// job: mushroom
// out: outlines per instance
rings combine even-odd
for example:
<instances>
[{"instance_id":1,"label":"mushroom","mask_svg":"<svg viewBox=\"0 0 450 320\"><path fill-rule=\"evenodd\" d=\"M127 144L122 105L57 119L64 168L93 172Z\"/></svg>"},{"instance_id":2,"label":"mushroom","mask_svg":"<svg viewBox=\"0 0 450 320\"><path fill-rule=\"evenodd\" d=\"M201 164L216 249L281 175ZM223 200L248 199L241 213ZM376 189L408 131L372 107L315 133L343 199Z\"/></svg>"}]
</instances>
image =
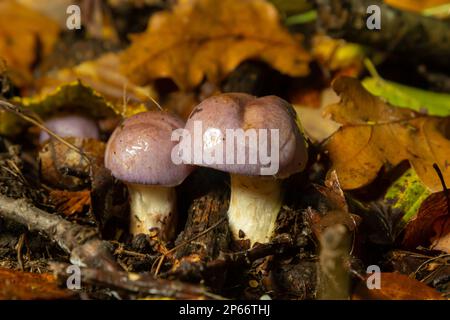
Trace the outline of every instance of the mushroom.
<instances>
[{"instance_id":1,"label":"mushroom","mask_svg":"<svg viewBox=\"0 0 450 320\"><path fill-rule=\"evenodd\" d=\"M244 93L227 93L208 98L195 107L187 121L185 128L186 132L180 141L178 153L184 163L212 168L231 173L231 198L228 213L228 218L231 231L235 239L247 237L252 245L254 242L265 243L270 240L283 199L281 180L304 169L308 158L306 142L304 138L294 109L287 101L275 96L269 96L258 98Z\"/></svg>"},{"instance_id":2,"label":"mushroom","mask_svg":"<svg viewBox=\"0 0 450 320\"><path fill-rule=\"evenodd\" d=\"M89 118L83 116L77 115L60 115L62 116L57 116L50 119L45 122L45 126L52 131L58 135L62 137L67 137L88 138L99 139L100 135L99 129L95 121ZM39 142L42 144L50 138L49 134L42 130L39 137Z\"/></svg>"},{"instance_id":3,"label":"mushroom","mask_svg":"<svg viewBox=\"0 0 450 320\"><path fill-rule=\"evenodd\" d=\"M184 164L176 165L171 160L171 152L176 143L171 141L172 131L184 127L184 121L177 117L166 112L150 111L137 114L125 120L115 130L108 141L105 154L105 165L111 172L113 176L126 184L129 191L131 216L130 221L130 232L134 235L142 233L148 234L150 229L159 228L159 238L165 241L169 240L174 236L176 229L176 193L174 187L182 183L185 178L189 175L193 167Z\"/></svg>"}]
</instances>

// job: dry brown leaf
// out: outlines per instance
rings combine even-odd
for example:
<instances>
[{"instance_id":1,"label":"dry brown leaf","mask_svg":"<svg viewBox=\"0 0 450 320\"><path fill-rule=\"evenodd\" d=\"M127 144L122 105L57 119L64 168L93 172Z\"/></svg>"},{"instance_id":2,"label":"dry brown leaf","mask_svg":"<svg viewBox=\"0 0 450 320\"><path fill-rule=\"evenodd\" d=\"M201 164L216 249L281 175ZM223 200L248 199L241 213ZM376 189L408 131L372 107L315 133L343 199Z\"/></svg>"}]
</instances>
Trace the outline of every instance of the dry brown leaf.
<instances>
[{"instance_id":1,"label":"dry brown leaf","mask_svg":"<svg viewBox=\"0 0 450 320\"><path fill-rule=\"evenodd\" d=\"M419 281L398 273L381 273L381 285L380 289L368 289L366 281L363 281L358 284L352 297L353 300L445 300L440 293L434 289Z\"/></svg>"},{"instance_id":2,"label":"dry brown leaf","mask_svg":"<svg viewBox=\"0 0 450 320\"><path fill-rule=\"evenodd\" d=\"M441 169L447 184L450 184L450 166L448 160L450 156L450 142L447 138L450 118L434 117L422 115L406 109L395 108L369 93L356 79L344 77L336 80L333 84L333 88L341 96L341 102L328 107L327 113L331 115L332 119L344 125L330 139L327 144L327 149L332 162L332 169L336 170L343 189L355 189L366 185L373 181L384 164L394 166L407 159L415 170L422 181L434 192L442 190L441 183L432 165L436 162Z\"/></svg>"},{"instance_id":3,"label":"dry brown leaf","mask_svg":"<svg viewBox=\"0 0 450 320\"><path fill-rule=\"evenodd\" d=\"M233 0L184 0L175 5L172 10L158 13L152 16L146 32L132 37L133 43L123 56L122 65L125 72L138 84L145 84L157 78L171 78L183 91L197 86L204 78L216 83L234 69L245 59L260 59L282 72L292 76L302 76L308 72L309 55L301 48L299 39L290 34L281 24L278 13L272 5L262 0L237 1Z\"/></svg>"},{"instance_id":4,"label":"dry brown leaf","mask_svg":"<svg viewBox=\"0 0 450 320\"><path fill-rule=\"evenodd\" d=\"M55 205L58 212L64 214L65 216L69 216L80 213L84 211L86 207L89 207L91 203L90 192L89 190L78 191L52 190L50 190L50 202Z\"/></svg>"},{"instance_id":5,"label":"dry brown leaf","mask_svg":"<svg viewBox=\"0 0 450 320\"><path fill-rule=\"evenodd\" d=\"M96 139L72 137L66 137L63 139L75 146L84 153L84 156L77 151L54 139L49 140L44 144L39 152L39 158L42 178L48 183L60 188L78 188L84 184L84 177L78 177L62 173L66 169L89 178L90 169L91 165L102 165L104 160L105 143ZM89 156L90 162L86 161Z\"/></svg>"},{"instance_id":6,"label":"dry brown leaf","mask_svg":"<svg viewBox=\"0 0 450 320\"><path fill-rule=\"evenodd\" d=\"M0 1L0 57L5 59L11 71L11 76L14 82L21 86L29 82L32 76L31 74L32 68L38 59L50 53L58 35L59 29L57 23L50 19L11 0L6 1Z\"/></svg>"},{"instance_id":7,"label":"dry brown leaf","mask_svg":"<svg viewBox=\"0 0 450 320\"><path fill-rule=\"evenodd\" d=\"M450 253L450 217L448 213L448 200L444 192L438 192L440 193L431 194L421 205L416 217L407 224L402 242L403 247L414 249L419 246L427 246L431 244L431 248L443 251Z\"/></svg>"},{"instance_id":8,"label":"dry brown leaf","mask_svg":"<svg viewBox=\"0 0 450 320\"><path fill-rule=\"evenodd\" d=\"M43 300L64 299L68 299L73 296L72 292L58 288L56 281L53 275L49 274L40 274L16 271L0 268L0 300Z\"/></svg>"}]
</instances>

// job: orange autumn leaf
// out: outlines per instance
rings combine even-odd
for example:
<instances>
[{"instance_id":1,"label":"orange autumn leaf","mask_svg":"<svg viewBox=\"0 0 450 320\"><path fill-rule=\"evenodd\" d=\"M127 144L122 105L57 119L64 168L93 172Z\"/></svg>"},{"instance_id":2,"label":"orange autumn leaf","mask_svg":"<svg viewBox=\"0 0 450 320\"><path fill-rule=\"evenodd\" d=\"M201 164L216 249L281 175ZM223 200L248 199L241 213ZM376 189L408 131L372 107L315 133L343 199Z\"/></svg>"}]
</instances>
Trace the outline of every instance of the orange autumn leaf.
<instances>
[{"instance_id":1,"label":"orange autumn leaf","mask_svg":"<svg viewBox=\"0 0 450 320\"><path fill-rule=\"evenodd\" d=\"M401 9L420 12L429 8L435 7L449 3L448 2L448 0L385 0L386 3L390 5Z\"/></svg>"},{"instance_id":2,"label":"orange autumn leaf","mask_svg":"<svg viewBox=\"0 0 450 320\"><path fill-rule=\"evenodd\" d=\"M256 59L266 62L283 73L293 76L302 76L308 72L309 56L300 45L301 39L293 36L282 26L278 13L272 5L262 0L247 0L243 1L227 0L184 0L175 5L172 10L158 13L152 16L146 32L132 37L132 44L122 57L122 66L127 75L138 84L145 84L157 78L170 78L183 90L191 89L199 84L205 77L210 81L216 83L222 79L243 61L249 59Z\"/></svg>"},{"instance_id":3,"label":"orange autumn leaf","mask_svg":"<svg viewBox=\"0 0 450 320\"><path fill-rule=\"evenodd\" d=\"M57 211L67 216L73 216L71 215L82 213L85 209L89 207L91 203L90 192L89 190L76 191L54 190L50 190L50 202L56 206Z\"/></svg>"},{"instance_id":4,"label":"orange autumn leaf","mask_svg":"<svg viewBox=\"0 0 450 320\"><path fill-rule=\"evenodd\" d=\"M74 296L73 295L72 291L60 289L57 284L55 277L51 274L40 274L16 271L2 268L0 268L0 300L41 300L68 299Z\"/></svg>"},{"instance_id":5,"label":"orange autumn leaf","mask_svg":"<svg viewBox=\"0 0 450 320\"><path fill-rule=\"evenodd\" d=\"M6 62L11 71L10 73L13 81L19 85L23 85L29 82L32 76L31 72L34 64L42 57L50 53L59 33L59 28L57 23L39 13L29 9L11 0L7 1L0 1L0 55Z\"/></svg>"},{"instance_id":6,"label":"orange autumn leaf","mask_svg":"<svg viewBox=\"0 0 450 320\"><path fill-rule=\"evenodd\" d=\"M372 95L365 89L357 79L342 77L333 82L333 88L341 96L341 102L328 107L327 112L333 119L343 125L328 141L327 148L332 164L332 169L336 170L343 189L354 189L362 187L373 181L383 166L395 166L404 160L408 160L417 173L419 177L432 192L442 191L442 186L438 176L433 169L434 162L441 168L445 180L450 184L450 168L447 163L450 156L450 141L447 137L446 129L450 122L450 117L438 117L423 115L407 109L393 107L379 98Z\"/></svg>"},{"instance_id":7,"label":"orange autumn leaf","mask_svg":"<svg viewBox=\"0 0 450 320\"><path fill-rule=\"evenodd\" d=\"M442 295L436 290L417 280L402 274L396 273L381 273L380 276L381 281L379 289L368 289L366 281L361 281L355 289L352 299L355 300L443 300Z\"/></svg>"}]
</instances>

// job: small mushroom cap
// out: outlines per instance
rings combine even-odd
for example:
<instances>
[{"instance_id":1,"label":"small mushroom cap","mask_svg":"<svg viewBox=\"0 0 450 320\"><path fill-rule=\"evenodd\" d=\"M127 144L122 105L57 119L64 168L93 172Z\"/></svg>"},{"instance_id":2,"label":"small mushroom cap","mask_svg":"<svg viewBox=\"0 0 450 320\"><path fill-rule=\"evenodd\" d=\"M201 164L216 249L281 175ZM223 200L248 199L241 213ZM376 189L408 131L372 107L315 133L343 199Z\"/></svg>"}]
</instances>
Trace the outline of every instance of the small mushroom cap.
<instances>
[{"instance_id":1,"label":"small mushroom cap","mask_svg":"<svg viewBox=\"0 0 450 320\"><path fill-rule=\"evenodd\" d=\"M58 135L62 137L67 137L88 138L99 139L100 136L99 129L95 121L89 118L78 115L65 115L56 117L50 119L45 122L45 126L52 131ZM39 140L41 144L50 138L49 134L41 129Z\"/></svg>"},{"instance_id":2,"label":"small mushroom cap","mask_svg":"<svg viewBox=\"0 0 450 320\"><path fill-rule=\"evenodd\" d=\"M222 144L223 156L221 163L207 163L203 157L201 164L192 155L196 152L202 152L193 142L190 156L183 155L182 159L186 163L212 168L230 173L255 176L261 175L261 169L274 165L278 165L278 171L272 175L282 178L303 170L306 164L308 157L306 142L301 131L295 110L288 102L276 96L269 96L258 98L244 93L226 93L208 98L194 108L185 126L191 137L194 137L195 125L201 123L202 129L202 146L203 152L210 152L212 157L216 154L214 144ZM226 161L227 154L227 129L240 129L247 133L250 128L258 135L257 143L249 143L250 139L246 138L241 147L245 147L245 164L237 162L238 143L236 138L232 141L228 141L229 144L234 144L234 162ZM272 135L271 129L277 129L279 137L278 146L274 145L274 150L279 156L279 163L261 162L260 153L272 159L269 161L276 161L271 152L272 144L276 135ZM215 136L213 143L207 138L210 127L216 133L221 132L220 137ZM268 140L266 149L259 143L260 139L259 133ZM250 161L249 155L256 155L257 161Z\"/></svg>"},{"instance_id":3,"label":"small mushroom cap","mask_svg":"<svg viewBox=\"0 0 450 320\"><path fill-rule=\"evenodd\" d=\"M111 172L114 177L124 182L134 184L169 186L175 186L181 184L185 178L189 175L193 168L191 166L184 164L177 165L172 161L171 156L172 150L177 142L171 140L172 132L177 129L184 127L184 121L174 115L165 112L155 111L150 111L137 114L125 120L115 130L107 143L105 155L105 165Z\"/></svg>"}]
</instances>

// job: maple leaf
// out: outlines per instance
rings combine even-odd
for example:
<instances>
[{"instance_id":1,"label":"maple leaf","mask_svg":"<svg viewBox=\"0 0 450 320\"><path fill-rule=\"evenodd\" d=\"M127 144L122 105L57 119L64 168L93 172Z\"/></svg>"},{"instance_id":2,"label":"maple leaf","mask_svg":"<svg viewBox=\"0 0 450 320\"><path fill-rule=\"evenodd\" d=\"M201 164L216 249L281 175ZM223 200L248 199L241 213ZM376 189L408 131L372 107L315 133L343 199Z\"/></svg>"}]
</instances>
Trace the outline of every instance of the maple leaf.
<instances>
[{"instance_id":1,"label":"maple leaf","mask_svg":"<svg viewBox=\"0 0 450 320\"><path fill-rule=\"evenodd\" d=\"M278 13L272 5L262 0L247 0L243 1L227 0L186 0L178 2L171 11L160 12L152 16L146 32L132 37L132 44L122 57L122 66L127 75L138 84L145 84L157 78L165 77L172 78L182 91L192 88L199 84L205 76L212 82L219 81L246 59L260 59L282 72L292 76L302 76L308 72L309 55L300 46L301 39L292 35L281 25Z\"/></svg>"},{"instance_id":2,"label":"maple leaf","mask_svg":"<svg viewBox=\"0 0 450 320\"><path fill-rule=\"evenodd\" d=\"M332 161L332 169L336 170L343 189L355 189L366 185L373 181L383 165L394 166L407 159L420 178L431 191L436 192L442 189L440 180L433 168L434 162L440 167L446 181L450 183L450 167L448 161L450 157L450 142L447 138L450 121L450 117L433 117L417 113L407 109L402 109L393 107L367 92L358 80L346 77L336 79L332 86L341 98L341 102L328 107L326 113L330 114L334 120L344 125L330 138L326 146Z\"/></svg>"},{"instance_id":3,"label":"maple leaf","mask_svg":"<svg viewBox=\"0 0 450 320\"><path fill-rule=\"evenodd\" d=\"M33 66L39 58L50 53L57 38L59 31L57 23L50 19L13 1L0 1L0 56L6 61L8 66L11 70L11 76L14 82L19 85L24 85L30 81L32 76L31 72Z\"/></svg>"}]
</instances>

